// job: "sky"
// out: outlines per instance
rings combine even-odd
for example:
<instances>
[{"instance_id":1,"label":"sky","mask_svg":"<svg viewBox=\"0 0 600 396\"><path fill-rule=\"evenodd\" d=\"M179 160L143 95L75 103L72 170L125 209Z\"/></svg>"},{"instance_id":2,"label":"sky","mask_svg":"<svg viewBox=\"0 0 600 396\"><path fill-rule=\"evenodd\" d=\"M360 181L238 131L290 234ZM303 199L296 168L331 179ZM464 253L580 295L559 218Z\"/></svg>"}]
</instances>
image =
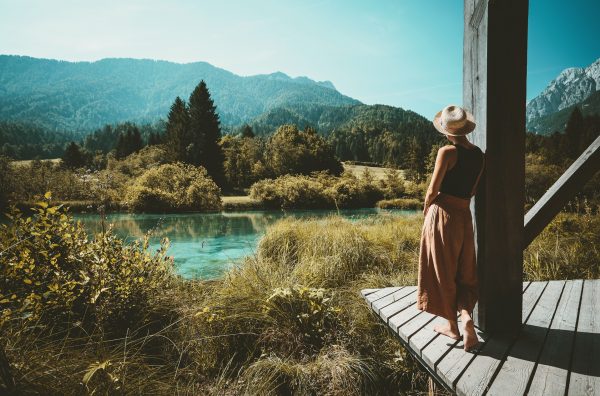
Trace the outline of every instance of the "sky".
<instances>
[{"instance_id":1,"label":"sky","mask_svg":"<svg viewBox=\"0 0 600 396\"><path fill-rule=\"evenodd\" d=\"M382 103L410 109L429 117L447 104L462 102L462 68L463 2L459 0L173 0L0 0L0 53L75 61L92 61L108 57L146 58L167 60L181 63L205 61L240 75L263 74L280 71L292 76L306 76L315 80L331 80L340 92L368 104ZM585 67L600 57L600 25L597 21L600 14L600 0L530 0L527 100L535 97L565 67Z\"/></svg>"}]
</instances>

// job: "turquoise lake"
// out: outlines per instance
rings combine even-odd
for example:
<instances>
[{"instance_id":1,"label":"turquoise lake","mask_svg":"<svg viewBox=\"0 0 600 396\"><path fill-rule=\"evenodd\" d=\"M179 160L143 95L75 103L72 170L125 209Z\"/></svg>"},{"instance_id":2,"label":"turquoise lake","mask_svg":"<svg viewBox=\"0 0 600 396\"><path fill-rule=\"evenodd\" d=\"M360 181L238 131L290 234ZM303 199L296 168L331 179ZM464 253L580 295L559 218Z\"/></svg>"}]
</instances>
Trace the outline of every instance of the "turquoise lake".
<instances>
[{"instance_id":1,"label":"turquoise lake","mask_svg":"<svg viewBox=\"0 0 600 396\"><path fill-rule=\"evenodd\" d=\"M168 255L173 256L177 270L183 276L187 278L213 279L221 276L244 257L254 254L259 240L269 226L284 217L304 218L313 217L319 218L337 213L333 210L298 210L296 211L261 211L172 214L138 214L118 213L106 215L106 224L112 224L116 234L128 241L139 239L152 230L150 241L152 250L156 249L163 238L168 237L170 241ZM414 211L368 209L340 210L340 215L351 220L355 220L379 216L412 215ZM79 214L74 217L81 221L91 233L101 232L101 223L99 214Z\"/></svg>"}]
</instances>

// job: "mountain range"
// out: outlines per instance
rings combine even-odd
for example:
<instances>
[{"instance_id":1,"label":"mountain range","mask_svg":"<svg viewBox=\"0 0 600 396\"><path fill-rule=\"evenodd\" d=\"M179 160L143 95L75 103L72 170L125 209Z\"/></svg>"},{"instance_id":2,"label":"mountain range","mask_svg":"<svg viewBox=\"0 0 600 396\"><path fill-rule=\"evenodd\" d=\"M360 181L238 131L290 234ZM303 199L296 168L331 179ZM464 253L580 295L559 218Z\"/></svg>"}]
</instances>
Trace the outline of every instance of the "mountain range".
<instances>
[{"instance_id":1,"label":"mountain range","mask_svg":"<svg viewBox=\"0 0 600 396\"><path fill-rule=\"evenodd\" d=\"M9 121L31 122L51 129L74 130L90 130L108 124L127 121L140 122L152 122L168 114L169 108L176 96L186 99L194 87L203 79L207 83L223 125L238 125L249 121L270 110L284 106L290 107L305 103L328 106L356 105L361 103L337 91L330 81L314 81L306 77L292 78L282 72L243 77L203 62L181 64L164 61L140 59L104 59L94 62L72 62L34 58L23 56L0 55L0 120Z\"/></svg>"},{"instance_id":2,"label":"mountain range","mask_svg":"<svg viewBox=\"0 0 600 396\"><path fill-rule=\"evenodd\" d=\"M600 58L587 67L583 68L568 68L564 70L537 96L527 104L526 115L528 131L544 134L551 133L555 131L562 132L570 114L575 106L579 106L584 115L595 114L600 114L600 78Z\"/></svg>"},{"instance_id":3,"label":"mountain range","mask_svg":"<svg viewBox=\"0 0 600 396\"><path fill-rule=\"evenodd\" d=\"M397 128L410 120L425 120L416 113L389 106L370 106L340 93L330 81L315 81L306 77L293 78L281 72L250 76L240 76L205 62L198 62L183 64L157 60L118 58L87 62L73 62L0 54L0 121L30 123L49 130L67 131L85 134L104 125L128 121L150 123L166 117L175 96L185 99L200 80L206 80L223 126L227 131L244 123L250 123L258 133L268 133L281 124L294 123L301 127L311 125L326 134L341 126L356 125L378 128ZM600 58L586 68L566 68L537 96L526 105L527 131L543 134L562 131L574 106L578 106L584 115L600 114Z\"/></svg>"}]
</instances>

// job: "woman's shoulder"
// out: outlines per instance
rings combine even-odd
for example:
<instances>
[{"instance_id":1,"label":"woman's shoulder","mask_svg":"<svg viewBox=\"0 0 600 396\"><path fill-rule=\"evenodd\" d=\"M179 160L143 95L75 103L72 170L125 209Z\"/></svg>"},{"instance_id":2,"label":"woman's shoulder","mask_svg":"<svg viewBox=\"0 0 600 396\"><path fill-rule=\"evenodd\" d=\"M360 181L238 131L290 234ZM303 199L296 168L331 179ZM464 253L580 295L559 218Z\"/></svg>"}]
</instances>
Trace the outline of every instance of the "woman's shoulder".
<instances>
[{"instance_id":1,"label":"woman's shoulder","mask_svg":"<svg viewBox=\"0 0 600 396\"><path fill-rule=\"evenodd\" d=\"M450 144L448 145L441 146L438 150L438 153L450 153L458 151L457 146Z\"/></svg>"}]
</instances>

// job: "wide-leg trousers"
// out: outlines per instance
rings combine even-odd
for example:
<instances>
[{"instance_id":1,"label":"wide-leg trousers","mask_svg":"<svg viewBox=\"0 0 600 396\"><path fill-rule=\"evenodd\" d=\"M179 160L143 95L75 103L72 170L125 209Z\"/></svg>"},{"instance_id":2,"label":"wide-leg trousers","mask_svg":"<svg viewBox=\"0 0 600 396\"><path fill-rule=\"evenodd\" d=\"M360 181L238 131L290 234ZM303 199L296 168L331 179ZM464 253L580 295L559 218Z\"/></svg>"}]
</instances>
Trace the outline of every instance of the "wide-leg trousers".
<instances>
[{"instance_id":1,"label":"wide-leg trousers","mask_svg":"<svg viewBox=\"0 0 600 396\"><path fill-rule=\"evenodd\" d=\"M420 247L418 276L417 305L418 309L443 317L449 320L456 320L458 310L465 309L472 313L478 297L478 288L473 226L469 205L471 201L446 194L440 193L429 207L423 224Z\"/></svg>"}]
</instances>

